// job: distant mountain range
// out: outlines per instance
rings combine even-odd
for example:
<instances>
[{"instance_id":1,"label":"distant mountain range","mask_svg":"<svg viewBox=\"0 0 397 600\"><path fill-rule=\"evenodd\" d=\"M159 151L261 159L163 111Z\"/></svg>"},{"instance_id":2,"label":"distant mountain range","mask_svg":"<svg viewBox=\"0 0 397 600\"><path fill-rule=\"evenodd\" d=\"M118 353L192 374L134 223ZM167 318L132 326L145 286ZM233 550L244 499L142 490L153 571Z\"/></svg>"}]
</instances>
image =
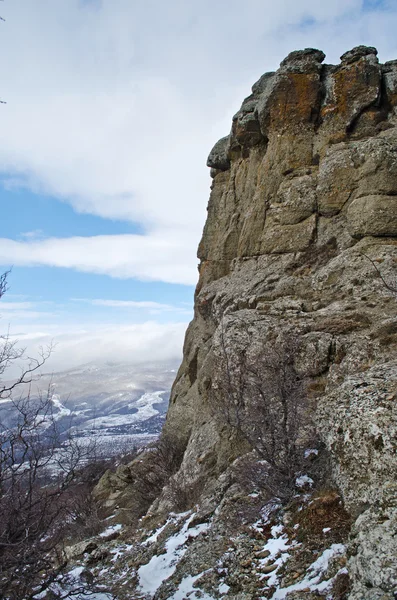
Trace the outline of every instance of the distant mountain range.
<instances>
[{"instance_id":1,"label":"distant mountain range","mask_svg":"<svg viewBox=\"0 0 397 600\"><path fill-rule=\"evenodd\" d=\"M96 453L103 457L109 457L129 451L135 446L142 446L154 440L159 434L165 419L172 383L175 378L177 366L176 362L146 364L138 366L126 363L87 364L75 369L51 374L45 373L33 384L31 392L32 398L48 392L52 403L53 416L57 421L59 429L65 437L70 433L84 444L96 440ZM11 421L13 414L11 401L3 401L0 405L0 422L6 423ZM28 394L28 388L23 389L19 386L18 397L23 393Z\"/></svg>"}]
</instances>

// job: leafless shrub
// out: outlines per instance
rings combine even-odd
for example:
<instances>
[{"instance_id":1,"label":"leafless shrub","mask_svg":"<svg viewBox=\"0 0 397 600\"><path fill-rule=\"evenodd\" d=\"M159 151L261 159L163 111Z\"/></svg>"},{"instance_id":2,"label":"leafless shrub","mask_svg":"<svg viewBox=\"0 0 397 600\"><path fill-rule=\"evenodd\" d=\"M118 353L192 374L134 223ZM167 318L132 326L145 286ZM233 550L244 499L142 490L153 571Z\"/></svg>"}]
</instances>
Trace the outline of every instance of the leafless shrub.
<instances>
[{"instance_id":1,"label":"leafless shrub","mask_svg":"<svg viewBox=\"0 0 397 600\"><path fill-rule=\"evenodd\" d=\"M52 410L51 393L37 399L29 397L10 402L14 416L10 423L0 425L0 585L5 597L14 600L33 597L32 587L44 585L62 572L66 565L61 551L67 524L70 520L72 499L78 488L78 475L82 465L90 458L91 446L81 447L72 437L62 441Z\"/></svg>"},{"instance_id":2,"label":"leafless shrub","mask_svg":"<svg viewBox=\"0 0 397 600\"><path fill-rule=\"evenodd\" d=\"M264 461L259 460L255 453L250 453L237 462L233 467L233 477L236 482L246 494L265 491L267 492L266 487L269 469L267 463Z\"/></svg>"},{"instance_id":3,"label":"leafless shrub","mask_svg":"<svg viewBox=\"0 0 397 600\"><path fill-rule=\"evenodd\" d=\"M168 498L172 503L175 510L181 512L187 511L192 508L197 504L198 504L204 488L205 482L202 478L196 479L193 483L189 484L179 481L175 478L171 478L168 483L167 488L168 494Z\"/></svg>"},{"instance_id":4,"label":"leafless shrub","mask_svg":"<svg viewBox=\"0 0 397 600\"><path fill-rule=\"evenodd\" d=\"M183 457L183 449L177 439L170 434L164 432L156 443L155 443L134 462L131 468L131 475L140 513L143 514L151 504L160 494L164 487L179 468Z\"/></svg>"},{"instance_id":5,"label":"leafless shrub","mask_svg":"<svg viewBox=\"0 0 397 600\"><path fill-rule=\"evenodd\" d=\"M311 430L305 381L300 377L295 367L295 360L300 348L300 338L296 332L280 334L265 346L256 344L247 326L243 323L238 323L238 339L232 343L223 324L220 334L219 351L214 361L213 376L210 398L215 413L219 420L238 432L256 452L263 465L261 472L264 486L271 494L287 500L294 491L296 475L300 472L304 463L304 448Z\"/></svg>"},{"instance_id":6,"label":"leafless shrub","mask_svg":"<svg viewBox=\"0 0 397 600\"><path fill-rule=\"evenodd\" d=\"M93 485L85 482L71 487L66 503L67 512L70 522L70 526L66 529L65 534L73 540L79 540L97 535L103 528L103 521L101 517L101 511L99 506L92 494Z\"/></svg>"}]
</instances>

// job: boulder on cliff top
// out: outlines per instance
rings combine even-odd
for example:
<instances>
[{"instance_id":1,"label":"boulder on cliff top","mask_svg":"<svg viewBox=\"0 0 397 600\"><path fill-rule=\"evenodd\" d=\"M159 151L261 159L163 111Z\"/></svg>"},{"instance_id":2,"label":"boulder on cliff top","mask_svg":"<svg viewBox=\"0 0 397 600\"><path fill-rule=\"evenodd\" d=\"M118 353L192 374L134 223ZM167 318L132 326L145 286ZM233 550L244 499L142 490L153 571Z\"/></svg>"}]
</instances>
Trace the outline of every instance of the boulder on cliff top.
<instances>
[{"instance_id":1,"label":"boulder on cliff top","mask_svg":"<svg viewBox=\"0 0 397 600\"><path fill-rule=\"evenodd\" d=\"M325 53L321 50L310 48L291 52L280 64L280 68L301 72L309 72L319 67L325 58Z\"/></svg>"},{"instance_id":2,"label":"boulder on cliff top","mask_svg":"<svg viewBox=\"0 0 397 600\"><path fill-rule=\"evenodd\" d=\"M363 57L373 55L376 57L378 53L377 49L375 47L371 47L360 45L344 53L340 58L343 63L348 64L356 61Z\"/></svg>"}]
</instances>

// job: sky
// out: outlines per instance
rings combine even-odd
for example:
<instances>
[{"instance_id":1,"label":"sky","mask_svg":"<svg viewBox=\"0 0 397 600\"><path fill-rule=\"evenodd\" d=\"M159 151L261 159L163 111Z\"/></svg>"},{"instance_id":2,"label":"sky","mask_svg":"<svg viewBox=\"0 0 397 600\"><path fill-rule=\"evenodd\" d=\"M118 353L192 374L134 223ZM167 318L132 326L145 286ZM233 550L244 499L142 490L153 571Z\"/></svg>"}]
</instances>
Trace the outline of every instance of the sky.
<instances>
[{"instance_id":1,"label":"sky","mask_svg":"<svg viewBox=\"0 0 397 600\"><path fill-rule=\"evenodd\" d=\"M1 3L0 42L0 99L7 102L0 105L0 272L12 267L7 294L0 301L0 333L9 330L33 356L39 346L54 341L57 346L47 366L58 371L89 362L105 360L141 362L180 357L185 327L191 318L194 288L197 278L196 250L205 220L210 181L205 159L214 143L230 131L231 119L254 82L265 72L275 69L291 50L317 46L327 54L327 63L337 63L341 54L359 44L377 46L381 62L397 58L397 0L279 0L245 0L244 6L235 0L144 0L5 0Z\"/></svg>"}]
</instances>

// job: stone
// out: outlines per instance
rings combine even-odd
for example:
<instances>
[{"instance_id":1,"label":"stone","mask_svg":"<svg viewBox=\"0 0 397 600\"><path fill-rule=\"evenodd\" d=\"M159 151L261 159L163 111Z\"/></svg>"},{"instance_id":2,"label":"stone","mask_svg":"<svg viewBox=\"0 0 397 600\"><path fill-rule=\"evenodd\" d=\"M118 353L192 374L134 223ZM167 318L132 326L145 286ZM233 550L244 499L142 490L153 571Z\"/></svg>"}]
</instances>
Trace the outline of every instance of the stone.
<instances>
[{"instance_id":1,"label":"stone","mask_svg":"<svg viewBox=\"0 0 397 600\"><path fill-rule=\"evenodd\" d=\"M373 195L356 198L349 206L347 212L347 225L351 235L358 238L366 236L392 236L397 237L397 196L377 196Z\"/></svg>"},{"instance_id":2,"label":"stone","mask_svg":"<svg viewBox=\"0 0 397 600\"><path fill-rule=\"evenodd\" d=\"M267 218L261 241L261 252L268 254L288 253L295 252L301 252L308 248L313 238L316 226L316 216L314 215L299 223L290 225L277 225L271 217Z\"/></svg>"},{"instance_id":3,"label":"stone","mask_svg":"<svg viewBox=\"0 0 397 600\"><path fill-rule=\"evenodd\" d=\"M253 84L251 89L253 94L257 96L261 94L266 91L267 88L269 83L273 78L275 74L275 72L268 72L264 74L263 74L258 81Z\"/></svg>"},{"instance_id":4,"label":"stone","mask_svg":"<svg viewBox=\"0 0 397 600\"><path fill-rule=\"evenodd\" d=\"M65 552L66 558L69 560L80 557L87 553L90 554L94 552L98 547L97 543L92 540L85 540L71 546L65 546Z\"/></svg>"},{"instance_id":5,"label":"stone","mask_svg":"<svg viewBox=\"0 0 397 600\"><path fill-rule=\"evenodd\" d=\"M321 116L322 124L318 141L320 154L328 144L346 140L347 133L353 133L362 118L365 119L369 108L378 107L381 96L382 80L382 72L375 55L362 52L364 53L353 54L354 60L346 60L335 68L325 69L323 81L326 94L321 107Z\"/></svg>"},{"instance_id":6,"label":"stone","mask_svg":"<svg viewBox=\"0 0 397 600\"><path fill-rule=\"evenodd\" d=\"M207 166L222 171L227 171L230 167L230 161L228 157L228 152L230 140L228 135L227 137L222 138L215 144L208 157L207 162Z\"/></svg>"},{"instance_id":7,"label":"stone","mask_svg":"<svg viewBox=\"0 0 397 600\"><path fill-rule=\"evenodd\" d=\"M297 176L293 174L295 176L285 177L279 188L275 200L270 200L269 212L274 222L283 225L293 225L302 221L309 217L316 212L317 205L316 182L316 177L309 175L305 175Z\"/></svg>"},{"instance_id":8,"label":"stone","mask_svg":"<svg viewBox=\"0 0 397 600\"><path fill-rule=\"evenodd\" d=\"M369 47L362 45L360 45L344 53L340 58L343 63L349 64L354 62L364 57L371 56L376 57L378 53L377 49L373 47Z\"/></svg>"},{"instance_id":9,"label":"stone","mask_svg":"<svg viewBox=\"0 0 397 600\"><path fill-rule=\"evenodd\" d=\"M261 559L268 558L266 557L270 556L270 551L266 550L259 551L256 555L257 558Z\"/></svg>"},{"instance_id":10,"label":"stone","mask_svg":"<svg viewBox=\"0 0 397 600\"><path fill-rule=\"evenodd\" d=\"M323 51L311 48L307 48L305 49L291 52L280 64L281 69L287 69L290 71L309 72L314 69L318 69L321 64L325 59L325 55Z\"/></svg>"},{"instance_id":11,"label":"stone","mask_svg":"<svg viewBox=\"0 0 397 600\"><path fill-rule=\"evenodd\" d=\"M328 217L333 216L339 213L348 200L355 186L358 178L358 174L355 167L352 150L347 144L341 143L330 147L321 161L319 167L317 192L318 202L318 209L320 214Z\"/></svg>"},{"instance_id":12,"label":"stone","mask_svg":"<svg viewBox=\"0 0 397 600\"><path fill-rule=\"evenodd\" d=\"M389 61L384 64L382 68L385 91L386 98L389 105L394 113L397 102L397 61Z\"/></svg>"},{"instance_id":13,"label":"stone","mask_svg":"<svg viewBox=\"0 0 397 600\"><path fill-rule=\"evenodd\" d=\"M233 118L230 140L230 144L231 152L239 146L244 148L254 146L260 143L263 138L256 110L257 106L257 100L253 96L246 99L238 112Z\"/></svg>"},{"instance_id":14,"label":"stone","mask_svg":"<svg viewBox=\"0 0 397 600\"><path fill-rule=\"evenodd\" d=\"M274 571L278 568L278 565L276 564L269 564L271 565L267 565L260 567L261 572L265 574L268 574Z\"/></svg>"}]
</instances>

